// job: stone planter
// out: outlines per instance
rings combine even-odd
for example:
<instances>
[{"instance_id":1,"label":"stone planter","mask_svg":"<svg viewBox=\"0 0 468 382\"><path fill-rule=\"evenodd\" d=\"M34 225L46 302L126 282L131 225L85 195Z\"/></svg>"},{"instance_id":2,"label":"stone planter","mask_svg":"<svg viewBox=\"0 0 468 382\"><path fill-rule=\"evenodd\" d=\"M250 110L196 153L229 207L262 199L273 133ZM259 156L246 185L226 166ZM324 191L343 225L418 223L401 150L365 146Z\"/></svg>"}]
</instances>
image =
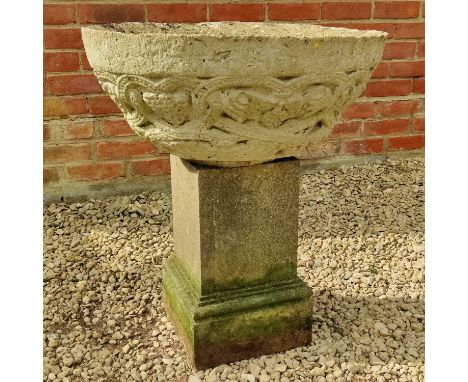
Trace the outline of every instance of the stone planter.
<instances>
[{"instance_id":1,"label":"stone planter","mask_svg":"<svg viewBox=\"0 0 468 382\"><path fill-rule=\"evenodd\" d=\"M117 104L136 133L171 153L171 162L175 252L164 264L164 290L167 309L196 367L206 367L310 343L311 309L310 291L296 275L297 226L299 179L298 160L292 159L307 146L326 139L343 108L361 94L381 58L386 33L322 27L309 24L228 22L224 23L180 24L128 23L85 27L82 31L87 56L101 85Z\"/></svg>"}]
</instances>

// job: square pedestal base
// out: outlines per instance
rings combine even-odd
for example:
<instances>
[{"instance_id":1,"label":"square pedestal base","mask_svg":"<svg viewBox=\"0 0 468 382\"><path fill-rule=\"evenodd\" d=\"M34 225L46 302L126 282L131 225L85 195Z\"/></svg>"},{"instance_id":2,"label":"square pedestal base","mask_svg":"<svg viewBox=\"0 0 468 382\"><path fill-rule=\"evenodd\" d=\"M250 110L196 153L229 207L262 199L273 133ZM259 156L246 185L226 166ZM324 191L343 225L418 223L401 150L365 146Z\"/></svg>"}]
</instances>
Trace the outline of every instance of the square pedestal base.
<instances>
[{"instance_id":1,"label":"square pedestal base","mask_svg":"<svg viewBox=\"0 0 468 382\"><path fill-rule=\"evenodd\" d=\"M297 277L297 246L300 174L298 160L285 160L252 166L229 168L215 168L197 165L171 155L171 175L174 239L174 254L163 263L163 292L168 313L184 343L194 365L198 368L205 368L264 354L273 353L309 344L311 337L311 290Z\"/></svg>"},{"instance_id":2,"label":"square pedestal base","mask_svg":"<svg viewBox=\"0 0 468 382\"><path fill-rule=\"evenodd\" d=\"M298 278L287 281L262 285L251 288L244 288L201 298L197 298L175 256L172 256L165 261L163 271L163 283L164 300L167 312L185 346L189 358L196 368L203 369L265 354L269 354L307 345L311 342L311 290Z\"/></svg>"}]
</instances>

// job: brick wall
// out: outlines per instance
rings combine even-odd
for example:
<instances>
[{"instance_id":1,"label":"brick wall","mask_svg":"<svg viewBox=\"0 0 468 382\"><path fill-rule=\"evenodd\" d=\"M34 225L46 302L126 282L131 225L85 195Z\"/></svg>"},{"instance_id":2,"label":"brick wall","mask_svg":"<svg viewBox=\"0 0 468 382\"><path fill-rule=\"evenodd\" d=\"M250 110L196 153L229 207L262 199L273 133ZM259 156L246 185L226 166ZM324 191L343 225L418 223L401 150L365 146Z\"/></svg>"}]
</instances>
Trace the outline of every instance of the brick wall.
<instances>
[{"instance_id":1,"label":"brick wall","mask_svg":"<svg viewBox=\"0 0 468 382\"><path fill-rule=\"evenodd\" d=\"M247 2L197 1L102 1L90 0L46 1L44 5L44 124L43 128L44 146L44 176L45 192L58 196L76 188L75 194L85 194L95 190L111 190L155 180L170 172L167 154L160 152L149 143L138 138L123 119L119 109L101 89L87 61L80 35L80 27L87 24L130 21L191 22L233 20L248 21L298 21L330 26L383 30L389 34L382 61L375 71L367 88L356 102L343 112L341 121L335 126L331 141L308 153L309 159L342 155L361 155L422 150L424 145L424 1L384 1L378 0L356 1L253 1Z\"/></svg>"}]
</instances>

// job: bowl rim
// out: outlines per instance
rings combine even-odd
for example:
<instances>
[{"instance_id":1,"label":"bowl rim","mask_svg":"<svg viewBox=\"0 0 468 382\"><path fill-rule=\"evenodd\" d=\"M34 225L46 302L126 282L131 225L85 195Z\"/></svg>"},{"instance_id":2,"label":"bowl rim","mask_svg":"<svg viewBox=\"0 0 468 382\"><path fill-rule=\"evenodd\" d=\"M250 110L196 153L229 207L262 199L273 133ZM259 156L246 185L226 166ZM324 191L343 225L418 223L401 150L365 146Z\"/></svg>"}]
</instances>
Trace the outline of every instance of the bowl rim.
<instances>
[{"instance_id":1,"label":"bowl rim","mask_svg":"<svg viewBox=\"0 0 468 382\"><path fill-rule=\"evenodd\" d=\"M201 38L206 39L211 38L228 39L232 38L241 39L283 39L316 40L343 39L385 39L389 35L385 32L374 30L362 30L358 29L324 26L310 23L298 22L253 22L223 21L221 22L180 23L134 22L111 23L82 26L82 31L88 31L115 34L125 36L149 37L153 36L169 38L175 37L180 38Z\"/></svg>"}]
</instances>

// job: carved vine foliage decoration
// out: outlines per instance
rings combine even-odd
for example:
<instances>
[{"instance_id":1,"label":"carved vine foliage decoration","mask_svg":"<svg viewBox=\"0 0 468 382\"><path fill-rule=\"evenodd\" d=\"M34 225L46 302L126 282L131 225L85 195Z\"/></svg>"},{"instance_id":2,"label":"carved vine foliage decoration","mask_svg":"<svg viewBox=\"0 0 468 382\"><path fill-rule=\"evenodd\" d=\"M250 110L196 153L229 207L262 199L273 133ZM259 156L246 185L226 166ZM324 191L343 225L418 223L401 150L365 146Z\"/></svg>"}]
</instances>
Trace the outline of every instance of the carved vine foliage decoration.
<instances>
[{"instance_id":1,"label":"carved vine foliage decoration","mask_svg":"<svg viewBox=\"0 0 468 382\"><path fill-rule=\"evenodd\" d=\"M336 73L332 75L307 75L290 78L261 77L255 78L229 77L197 78L176 77L156 78L133 75L122 75L111 73L95 73L103 88L120 107L129 123L136 132L144 137L168 143L179 141L226 142L238 142L244 140L298 144L317 139L317 135L326 135L344 105L361 93L369 75L369 70L357 70L347 73Z\"/></svg>"}]
</instances>

